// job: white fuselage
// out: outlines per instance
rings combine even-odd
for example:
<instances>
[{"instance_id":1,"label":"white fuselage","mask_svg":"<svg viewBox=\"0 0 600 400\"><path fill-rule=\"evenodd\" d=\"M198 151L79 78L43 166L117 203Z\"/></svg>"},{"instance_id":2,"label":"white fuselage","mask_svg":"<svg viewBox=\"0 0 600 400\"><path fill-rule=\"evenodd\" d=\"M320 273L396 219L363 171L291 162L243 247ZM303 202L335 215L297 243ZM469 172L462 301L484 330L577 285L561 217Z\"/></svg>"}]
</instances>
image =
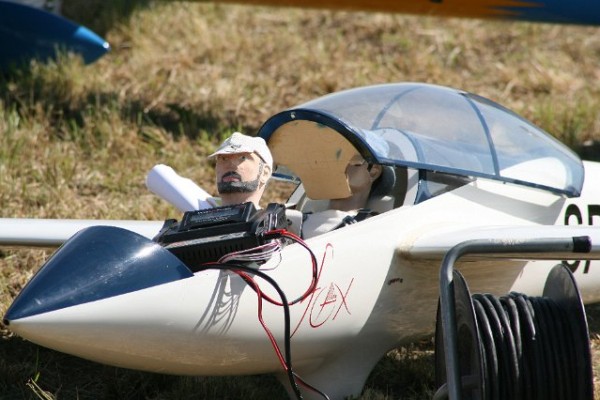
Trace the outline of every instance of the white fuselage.
<instances>
[{"instance_id":1,"label":"white fuselage","mask_svg":"<svg viewBox=\"0 0 600 400\"><path fill-rule=\"evenodd\" d=\"M303 301L291 307L292 355L296 371L312 384L325 390L334 398L359 392L373 366L388 349L433 334L438 301L440 260L448 246L470 238L471 232L489 231L491 238L506 227L539 227L541 238L547 225L600 225L600 186L592 184L600 172L599 164L586 163L587 183L580 198L570 199L541 190L482 179L416 205L402 207L307 241L318 261L319 277L315 291ZM256 293L235 273L207 269L184 279L116 296L10 321L10 330L38 344L95 361L123 367L174 374L220 375L284 373L257 316L258 300ZM484 292L499 295L515 290L536 296L541 295L547 272L560 260L534 261L489 258L459 262L456 268L462 272L472 292ZM305 291L311 280L310 259L305 249L294 243L260 268L276 280L289 299L297 297ZM600 300L600 261L581 261L570 263L586 303ZM284 320L282 307L263 302L264 320L283 347ZM278 294L264 280L256 278L262 290L275 299Z\"/></svg>"}]
</instances>

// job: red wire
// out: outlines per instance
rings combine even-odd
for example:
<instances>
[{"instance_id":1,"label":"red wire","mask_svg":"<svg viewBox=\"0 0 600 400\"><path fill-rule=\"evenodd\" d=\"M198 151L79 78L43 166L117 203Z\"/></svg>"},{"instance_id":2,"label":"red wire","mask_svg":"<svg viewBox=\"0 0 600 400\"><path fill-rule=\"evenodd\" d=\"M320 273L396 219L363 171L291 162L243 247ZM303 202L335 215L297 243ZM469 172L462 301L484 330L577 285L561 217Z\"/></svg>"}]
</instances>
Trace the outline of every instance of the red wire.
<instances>
[{"instance_id":1,"label":"red wire","mask_svg":"<svg viewBox=\"0 0 600 400\"><path fill-rule=\"evenodd\" d=\"M284 358L274 336L264 321L262 314L262 303L263 295L258 285L254 279L245 272L243 271L232 269L237 274L256 291L258 302L258 318L269 339L284 370L288 372L288 367L287 363Z\"/></svg>"},{"instance_id":2,"label":"red wire","mask_svg":"<svg viewBox=\"0 0 600 400\"><path fill-rule=\"evenodd\" d=\"M305 300L308 296L312 294L316 287L318 280L318 264L313 252L312 251L302 238L284 229L276 229L265 233L265 236L283 236L294 240L306 249L309 253L311 257L312 269L312 276L311 283L305 292L298 298L288 303L289 306L296 304ZM268 294L261 293L261 297L268 302L278 306L284 306L281 302L272 298ZM220 264L219 262L207 262L202 265Z\"/></svg>"},{"instance_id":3,"label":"red wire","mask_svg":"<svg viewBox=\"0 0 600 400\"><path fill-rule=\"evenodd\" d=\"M254 279L244 271L232 269L232 271L239 275L242 279L254 289L257 295L258 305L258 319L267 335L276 354L284 370L288 373L289 367L272 333L264 321L262 314L262 300L264 295L261 291L258 285ZM319 394L326 399L330 399L327 395L303 380L300 376L295 373L293 373L295 380L307 389Z\"/></svg>"},{"instance_id":4,"label":"red wire","mask_svg":"<svg viewBox=\"0 0 600 400\"><path fill-rule=\"evenodd\" d=\"M283 306L282 302L274 300L262 292L258 284L253 277L244 271L236 270L233 266L232 271L239 275L257 294L258 306L257 312L259 321L265 332L278 358L280 363L285 371L289 372L289 367L272 332L267 326L263 318L262 311L263 307L262 302L263 298L274 305ZM291 238L308 250L311 256L312 266L312 278L311 283L305 293L297 299L288 303L288 306L298 303L308 297L314 290L317 284L318 278L318 265L315 257L311 250L301 238L294 234L283 229L266 232L269 235L279 235ZM326 399L330 399L328 396L306 382L301 378L297 374L293 373L296 380L304 387L321 395ZM222 263L210 262L203 265L218 264Z\"/></svg>"},{"instance_id":5,"label":"red wire","mask_svg":"<svg viewBox=\"0 0 600 400\"><path fill-rule=\"evenodd\" d=\"M311 283L305 292L298 298L288 303L289 306L296 304L302 301L312 294L316 287L318 279L318 265L315 257L312 251L304 241L298 236L284 229L278 229L267 232L265 235L279 235L290 238L301 245L309 252L311 256L312 268L312 278ZM271 303L280 306L284 305L280 302L263 293L262 296L264 299Z\"/></svg>"}]
</instances>

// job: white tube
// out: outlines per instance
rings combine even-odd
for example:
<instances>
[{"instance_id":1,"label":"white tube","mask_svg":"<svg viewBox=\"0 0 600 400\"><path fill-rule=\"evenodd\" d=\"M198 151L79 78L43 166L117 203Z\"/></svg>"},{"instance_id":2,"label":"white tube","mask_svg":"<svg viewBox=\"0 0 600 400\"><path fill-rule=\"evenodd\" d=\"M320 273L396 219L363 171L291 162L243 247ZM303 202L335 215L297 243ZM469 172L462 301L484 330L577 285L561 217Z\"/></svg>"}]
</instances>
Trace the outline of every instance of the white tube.
<instances>
[{"instance_id":1,"label":"white tube","mask_svg":"<svg viewBox=\"0 0 600 400\"><path fill-rule=\"evenodd\" d=\"M146 178L146 185L149 190L176 207L182 212L211 208L217 205L214 198L192 181L190 179L179 176L171 167L161 164L157 164L149 172Z\"/></svg>"}]
</instances>

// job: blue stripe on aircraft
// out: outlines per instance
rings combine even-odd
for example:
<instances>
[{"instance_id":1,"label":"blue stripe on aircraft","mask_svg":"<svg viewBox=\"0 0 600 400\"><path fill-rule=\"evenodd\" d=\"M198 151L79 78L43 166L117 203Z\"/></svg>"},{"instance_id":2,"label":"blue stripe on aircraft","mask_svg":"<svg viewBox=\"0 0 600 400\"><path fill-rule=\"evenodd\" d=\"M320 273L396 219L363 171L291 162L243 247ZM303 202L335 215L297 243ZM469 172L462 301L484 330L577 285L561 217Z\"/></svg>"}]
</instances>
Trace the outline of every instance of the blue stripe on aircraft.
<instances>
[{"instance_id":1,"label":"blue stripe on aircraft","mask_svg":"<svg viewBox=\"0 0 600 400\"><path fill-rule=\"evenodd\" d=\"M564 0L542 0L535 2L540 6L529 6L499 7L499 9L509 11L516 14L512 18L521 20L539 22L559 23L589 25L596 25L600 24L600 1L592 0L566 1Z\"/></svg>"}]
</instances>

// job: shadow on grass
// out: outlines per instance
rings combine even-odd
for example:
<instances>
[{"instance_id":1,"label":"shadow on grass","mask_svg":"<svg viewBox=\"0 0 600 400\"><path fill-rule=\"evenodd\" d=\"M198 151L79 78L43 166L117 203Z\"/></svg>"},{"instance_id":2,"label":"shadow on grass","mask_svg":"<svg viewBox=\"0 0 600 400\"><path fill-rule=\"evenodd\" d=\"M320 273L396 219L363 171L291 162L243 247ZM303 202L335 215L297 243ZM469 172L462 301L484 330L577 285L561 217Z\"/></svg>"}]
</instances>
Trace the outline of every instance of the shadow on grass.
<instances>
[{"instance_id":1,"label":"shadow on grass","mask_svg":"<svg viewBox=\"0 0 600 400\"><path fill-rule=\"evenodd\" d=\"M361 400L384 400L401 399L408 400L431 399L434 392L434 347L432 339L409 345L389 352L376 366L368 378Z\"/></svg>"},{"instance_id":2,"label":"shadow on grass","mask_svg":"<svg viewBox=\"0 0 600 400\"><path fill-rule=\"evenodd\" d=\"M133 13L136 9L146 7L152 2L149 0L113 0L109 1L101 0L62 0L61 9L61 14L65 17L85 26L101 36L103 36L113 27L127 20Z\"/></svg>"},{"instance_id":3,"label":"shadow on grass","mask_svg":"<svg viewBox=\"0 0 600 400\"><path fill-rule=\"evenodd\" d=\"M267 375L236 377L193 377L175 376L143 372L107 366L47 349L13 336L5 336L0 341L0 399L37 399L44 398L60 400L71 399L166 399L264 399L288 399L285 390L273 376ZM376 366L368 378L361 400L430 399L434 392L434 357L432 339L394 350L386 355ZM600 357L596 356L600 340L600 303L585 306L589 327L595 376L599 371ZM33 389L37 385L39 395Z\"/></svg>"},{"instance_id":4,"label":"shadow on grass","mask_svg":"<svg viewBox=\"0 0 600 400\"><path fill-rule=\"evenodd\" d=\"M228 133L233 126L243 131L254 132L260 127L256 121L252 123L242 121L234 112L210 104L186 105L175 102L156 102L150 97L124 97L113 90L79 92L71 77L76 73L70 69L79 61L64 54L58 61L43 65L36 64L8 71L0 71L0 103L7 105L6 109L19 114L22 119L40 120L53 127L52 131L85 131L85 122L109 121L117 119L139 127L151 126L160 128L177 138L183 136L195 139L207 132Z\"/></svg>"},{"instance_id":5,"label":"shadow on grass","mask_svg":"<svg viewBox=\"0 0 600 400\"><path fill-rule=\"evenodd\" d=\"M11 335L0 340L0 399L50 399L63 400L80 399L202 399L288 399L286 392L274 376L268 375L233 377L191 377L157 374L107 366L44 348ZM392 351L378 363L368 380L364 393L358 399L420 399L431 398L433 381L433 355L431 343L423 343Z\"/></svg>"},{"instance_id":6,"label":"shadow on grass","mask_svg":"<svg viewBox=\"0 0 600 400\"><path fill-rule=\"evenodd\" d=\"M11 337L0 340L0 399L54 399L58 400L115 399L166 399L237 399L286 398L286 392L277 380L272 376L265 375L242 377L192 377L157 374L107 366L44 348L15 337ZM36 395L35 386L39 387Z\"/></svg>"},{"instance_id":7,"label":"shadow on grass","mask_svg":"<svg viewBox=\"0 0 600 400\"><path fill-rule=\"evenodd\" d=\"M99 133L95 129L86 130L86 123L109 120L108 116L118 115L120 119L138 127L142 131L147 127L159 127L176 138L184 136L194 139L207 132L216 133L219 139L223 139L218 135L222 132L227 132L234 126L249 131L254 131L259 127L240 125L234 116L215 114L210 110L197 110L174 103L163 104L152 107L141 99L120 99L118 94L111 92L94 92L87 94L81 99L72 97L68 87L69 83L63 79L54 79L46 74L31 71L25 67L5 76L0 76L0 100L25 117L35 118L39 116L29 114L32 109L42 110L43 116L52 127L52 131L68 136L78 136L80 132Z\"/></svg>"}]
</instances>

